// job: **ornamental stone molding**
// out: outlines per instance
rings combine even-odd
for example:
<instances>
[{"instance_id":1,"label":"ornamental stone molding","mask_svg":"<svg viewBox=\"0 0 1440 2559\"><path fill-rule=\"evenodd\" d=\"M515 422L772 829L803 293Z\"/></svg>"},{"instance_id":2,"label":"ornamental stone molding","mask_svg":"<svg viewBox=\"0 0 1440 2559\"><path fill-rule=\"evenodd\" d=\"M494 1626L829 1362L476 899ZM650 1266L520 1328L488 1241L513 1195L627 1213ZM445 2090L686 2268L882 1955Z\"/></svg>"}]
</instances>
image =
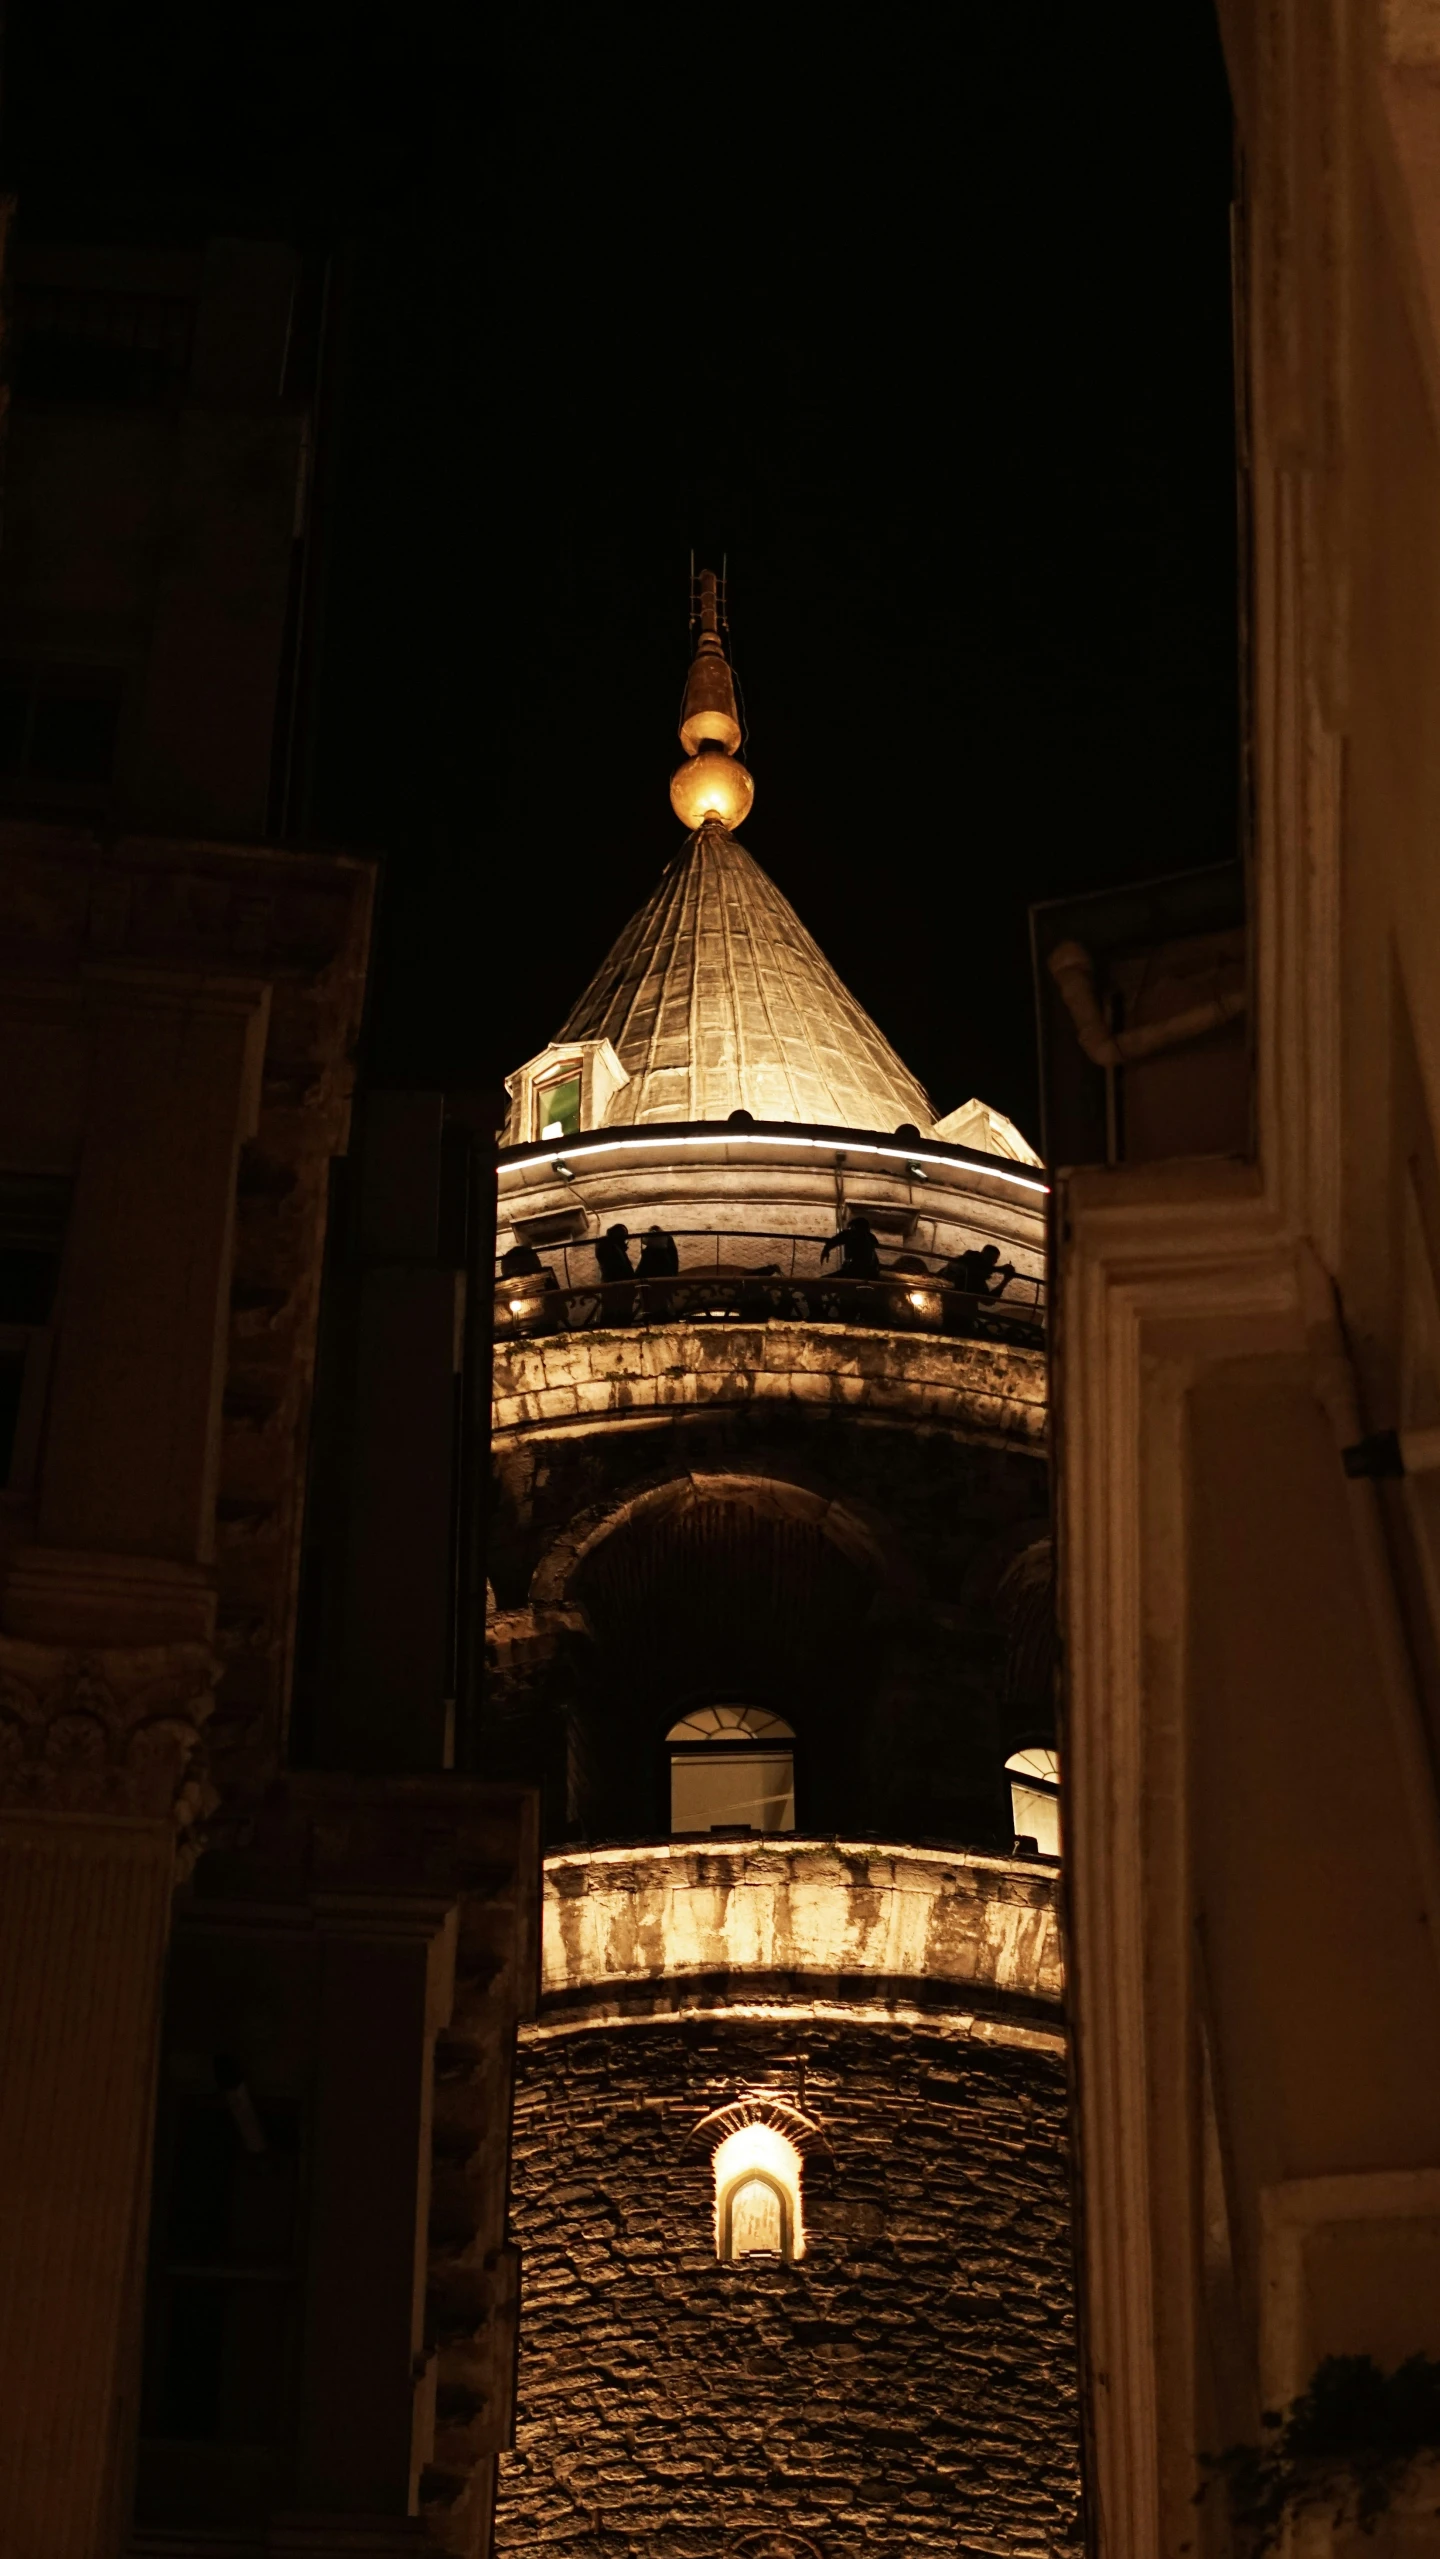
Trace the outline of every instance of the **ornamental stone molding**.
<instances>
[{"instance_id":1,"label":"ornamental stone molding","mask_svg":"<svg viewBox=\"0 0 1440 2559\"><path fill-rule=\"evenodd\" d=\"M0 1635L0 1812L123 1816L173 1824L182 1836L191 1832L214 1804L200 1747L219 1666L208 1645L192 1642L68 1651Z\"/></svg>"},{"instance_id":2,"label":"ornamental stone molding","mask_svg":"<svg viewBox=\"0 0 1440 2559\"><path fill-rule=\"evenodd\" d=\"M33 1550L17 1564L3 1558L0 1617L5 1633L91 1660L99 1647L197 1644L200 1654L175 1656L182 1713L195 1729L209 1716L208 1757L237 1835L283 1760L288 1671L299 1579L300 1527L331 1159L346 1148L374 881L371 864L341 855L178 837L106 836L81 823L0 821L0 957L8 1018L35 1026L49 1081L45 1140L58 1171L79 1162L94 1022L119 1002L182 1003L202 1012L242 999L265 1014L264 1050L238 1167L214 1513L214 1553L197 1572L158 1555L88 1558ZM94 1755L105 1795L133 1791L139 1776L108 1744ZM24 1718L27 1802L50 1763ZM192 1760L176 1747L177 1797L188 1798Z\"/></svg>"}]
</instances>

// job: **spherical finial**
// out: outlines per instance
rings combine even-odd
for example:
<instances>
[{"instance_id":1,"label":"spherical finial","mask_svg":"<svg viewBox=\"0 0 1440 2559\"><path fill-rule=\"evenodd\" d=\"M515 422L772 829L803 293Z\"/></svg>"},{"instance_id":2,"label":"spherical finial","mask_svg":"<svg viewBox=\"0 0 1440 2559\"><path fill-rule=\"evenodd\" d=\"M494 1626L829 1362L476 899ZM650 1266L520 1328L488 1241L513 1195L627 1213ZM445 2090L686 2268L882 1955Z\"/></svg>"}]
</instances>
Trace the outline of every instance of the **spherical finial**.
<instances>
[{"instance_id":1,"label":"spherical finial","mask_svg":"<svg viewBox=\"0 0 1440 2559\"><path fill-rule=\"evenodd\" d=\"M732 675L721 634L724 621L723 583L708 569L695 578L692 570L692 629L698 620L700 629L686 686L679 733L688 761L675 771L670 784L671 803L682 823L692 830L712 818L730 830L744 820L754 802L754 781L734 757L743 739Z\"/></svg>"},{"instance_id":2,"label":"spherical finial","mask_svg":"<svg viewBox=\"0 0 1440 2559\"><path fill-rule=\"evenodd\" d=\"M754 782L746 767L716 745L709 743L676 770L670 781L670 802L682 824L692 831L709 819L716 819L730 831L742 823L748 815L754 800Z\"/></svg>"}]
</instances>

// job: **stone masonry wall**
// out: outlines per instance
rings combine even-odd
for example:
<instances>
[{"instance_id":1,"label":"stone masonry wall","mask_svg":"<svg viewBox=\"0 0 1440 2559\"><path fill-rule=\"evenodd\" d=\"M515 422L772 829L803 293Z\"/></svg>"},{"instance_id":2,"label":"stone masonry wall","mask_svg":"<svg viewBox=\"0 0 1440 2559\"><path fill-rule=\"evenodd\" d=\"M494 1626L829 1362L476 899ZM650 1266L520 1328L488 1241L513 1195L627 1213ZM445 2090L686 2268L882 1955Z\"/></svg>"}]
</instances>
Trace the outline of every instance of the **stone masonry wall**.
<instances>
[{"instance_id":1,"label":"stone masonry wall","mask_svg":"<svg viewBox=\"0 0 1440 2559\"><path fill-rule=\"evenodd\" d=\"M501 1333L495 1348L495 1428L497 1436L636 1414L765 1402L848 1409L960 1429L977 1437L1044 1450L1047 1370L1043 1351L936 1335L787 1321L661 1325L509 1340Z\"/></svg>"},{"instance_id":2,"label":"stone masonry wall","mask_svg":"<svg viewBox=\"0 0 1440 2559\"><path fill-rule=\"evenodd\" d=\"M799 2012L776 2022L705 2016L530 2038L520 2050L514 2161L514 2225L524 2255L517 2448L502 2461L497 2553L563 2552L574 2559L729 2559L737 2550L782 2550L798 2559L1051 2558L1078 2548L1078 2457L1066 2184L1064 2064L1057 2055L983 2046L891 2021L814 2020ZM806 2255L796 2266L721 2265L714 2255L711 2141L686 2139L710 2110L762 2090L803 2108L824 2133L805 2166Z\"/></svg>"}]
</instances>

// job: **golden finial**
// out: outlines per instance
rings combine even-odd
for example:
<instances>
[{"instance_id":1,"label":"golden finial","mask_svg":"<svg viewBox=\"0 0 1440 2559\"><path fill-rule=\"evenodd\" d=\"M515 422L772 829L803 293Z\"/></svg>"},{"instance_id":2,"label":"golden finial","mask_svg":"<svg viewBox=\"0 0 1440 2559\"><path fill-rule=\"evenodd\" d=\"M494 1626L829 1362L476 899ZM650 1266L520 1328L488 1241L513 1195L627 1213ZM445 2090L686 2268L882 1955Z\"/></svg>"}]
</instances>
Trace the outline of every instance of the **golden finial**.
<instances>
[{"instance_id":1,"label":"golden finial","mask_svg":"<svg viewBox=\"0 0 1440 2559\"><path fill-rule=\"evenodd\" d=\"M671 804L682 823L692 830L713 817L729 830L745 820L754 801L753 777L735 757L742 740L733 680L721 633L724 614L722 585L708 569L692 582L693 620L699 619L700 631L686 685L679 734L687 758L670 779Z\"/></svg>"}]
</instances>

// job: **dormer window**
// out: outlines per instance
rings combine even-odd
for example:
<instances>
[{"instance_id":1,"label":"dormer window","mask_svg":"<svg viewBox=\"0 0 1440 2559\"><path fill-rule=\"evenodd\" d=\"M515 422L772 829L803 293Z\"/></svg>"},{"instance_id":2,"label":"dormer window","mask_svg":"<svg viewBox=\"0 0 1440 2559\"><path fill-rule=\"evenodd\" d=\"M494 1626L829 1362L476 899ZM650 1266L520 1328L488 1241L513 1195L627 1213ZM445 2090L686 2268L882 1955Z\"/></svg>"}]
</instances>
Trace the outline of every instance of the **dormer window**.
<instances>
[{"instance_id":1,"label":"dormer window","mask_svg":"<svg viewBox=\"0 0 1440 2559\"><path fill-rule=\"evenodd\" d=\"M668 1735L671 1773L671 1825L673 1833L789 1832L795 1829L793 1728L781 1717L765 1708L732 1705L709 1705L695 1708L672 1727Z\"/></svg>"},{"instance_id":2,"label":"dormer window","mask_svg":"<svg viewBox=\"0 0 1440 2559\"><path fill-rule=\"evenodd\" d=\"M581 1120L582 1076L578 1063L574 1068L536 1088L534 1098L536 1136L543 1140L571 1137L579 1131Z\"/></svg>"},{"instance_id":3,"label":"dormer window","mask_svg":"<svg viewBox=\"0 0 1440 2559\"><path fill-rule=\"evenodd\" d=\"M564 1041L547 1047L505 1079L512 1106L506 1122L505 1146L544 1143L566 1145L576 1137L604 1126L613 1100L631 1080L608 1039Z\"/></svg>"}]
</instances>

